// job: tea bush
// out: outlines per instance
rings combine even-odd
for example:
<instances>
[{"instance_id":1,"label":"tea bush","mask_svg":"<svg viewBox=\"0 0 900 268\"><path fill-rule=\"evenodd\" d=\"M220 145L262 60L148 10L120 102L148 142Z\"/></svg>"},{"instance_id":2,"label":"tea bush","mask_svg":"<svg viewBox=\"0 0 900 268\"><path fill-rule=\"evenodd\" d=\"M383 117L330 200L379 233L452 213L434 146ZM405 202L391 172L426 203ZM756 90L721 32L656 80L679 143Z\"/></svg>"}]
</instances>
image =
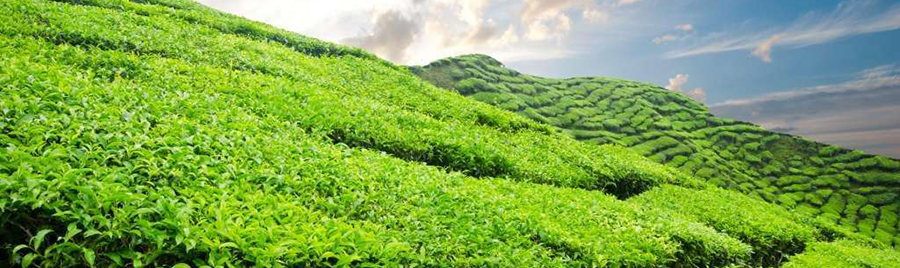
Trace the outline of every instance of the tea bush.
<instances>
[{"instance_id":1,"label":"tea bush","mask_svg":"<svg viewBox=\"0 0 900 268\"><path fill-rule=\"evenodd\" d=\"M790 268L815 267L883 267L887 268L892 267L900 267L900 258L893 250L875 249L849 241L837 241L828 243L824 242L813 243L807 251L802 254L791 257L783 267Z\"/></svg>"},{"instance_id":2,"label":"tea bush","mask_svg":"<svg viewBox=\"0 0 900 268\"><path fill-rule=\"evenodd\" d=\"M754 263L762 265L777 265L782 258L802 251L806 243L818 240L818 229L797 221L792 214L783 208L731 191L715 188L711 188L700 190L688 189L675 186L660 186L628 200L644 207L674 211L683 214L689 219L705 223L717 230L737 238L753 247L755 251L753 258Z\"/></svg>"}]
</instances>

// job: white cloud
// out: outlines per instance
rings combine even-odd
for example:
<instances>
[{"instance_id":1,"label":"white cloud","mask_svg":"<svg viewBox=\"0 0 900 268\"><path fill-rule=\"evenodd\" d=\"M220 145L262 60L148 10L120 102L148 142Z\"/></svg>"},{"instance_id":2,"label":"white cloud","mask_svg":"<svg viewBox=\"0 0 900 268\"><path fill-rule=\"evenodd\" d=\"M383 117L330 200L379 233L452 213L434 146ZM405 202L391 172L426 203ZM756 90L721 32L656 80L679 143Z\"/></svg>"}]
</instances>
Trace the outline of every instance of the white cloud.
<instances>
[{"instance_id":1,"label":"white cloud","mask_svg":"<svg viewBox=\"0 0 900 268\"><path fill-rule=\"evenodd\" d=\"M692 31L693 33L694 27L692 24L680 24L673 27L680 32L678 33L671 33L665 34L661 36L656 37L651 40L654 44L661 45L661 44L671 42L683 40L689 36Z\"/></svg>"},{"instance_id":2,"label":"white cloud","mask_svg":"<svg viewBox=\"0 0 900 268\"><path fill-rule=\"evenodd\" d=\"M706 92L704 88L694 88L694 89L688 92L683 92L687 95L695 100L699 101L700 102L705 102L706 100Z\"/></svg>"},{"instance_id":3,"label":"white cloud","mask_svg":"<svg viewBox=\"0 0 900 268\"><path fill-rule=\"evenodd\" d=\"M532 40L545 40L553 38L561 38L568 34L571 29L571 20L567 15L560 13L544 18L531 20L527 26L527 30L525 34L525 37Z\"/></svg>"},{"instance_id":4,"label":"white cloud","mask_svg":"<svg viewBox=\"0 0 900 268\"><path fill-rule=\"evenodd\" d=\"M675 91L680 91L684 88L681 87L689 81L688 75L684 74L678 74L674 77L669 79L668 82L667 86L664 88Z\"/></svg>"},{"instance_id":5,"label":"white cloud","mask_svg":"<svg viewBox=\"0 0 900 268\"><path fill-rule=\"evenodd\" d=\"M878 0L852 0L840 3L830 14L825 15L810 13L798 19L788 27L771 29L760 32L739 35L711 34L702 40L699 45L685 49L672 51L666 54L665 58L676 58L732 51L747 50L764 61L771 61L770 51L777 46L786 46L794 48L820 44L855 35L900 29L900 4L892 4L886 7L881 6Z\"/></svg>"},{"instance_id":6,"label":"white cloud","mask_svg":"<svg viewBox=\"0 0 900 268\"><path fill-rule=\"evenodd\" d=\"M679 24L681 25L676 25L676 27L675 28L679 30L689 32L694 30L694 26L691 24Z\"/></svg>"},{"instance_id":7,"label":"white cloud","mask_svg":"<svg viewBox=\"0 0 900 268\"><path fill-rule=\"evenodd\" d=\"M568 34L571 29L571 20L565 11L577 6L585 7L590 5L590 1L582 0L561 0L557 1L537 0L525 0L520 16L520 21L526 27L525 37L532 40L544 40L554 38L560 38Z\"/></svg>"},{"instance_id":8,"label":"white cloud","mask_svg":"<svg viewBox=\"0 0 900 268\"><path fill-rule=\"evenodd\" d=\"M611 15L607 11L596 8L589 8L591 7L583 9L585 10L582 13L582 17L589 22L596 23L604 23L609 20Z\"/></svg>"},{"instance_id":9,"label":"white cloud","mask_svg":"<svg viewBox=\"0 0 900 268\"><path fill-rule=\"evenodd\" d=\"M609 21L611 17L611 11L617 7L639 2L642 0L524 0L520 14L519 19L525 31L525 37L534 40L558 39L567 35L572 28L572 10L579 11L583 20L592 23L604 23Z\"/></svg>"},{"instance_id":10,"label":"white cloud","mask_svg":"<svg viewBox=\"0 0 900 268\"><path fill-rule=\"evenodd\" d=\"M651 40L653 43L658 45L669 42L677 41L682 39L682 36L680 36L672 34L664 34L666 35L658 36Z\"/></svg>"},{"instance_id":11,"label":"white cloud","mask_svg":"<svg viewBox=\"0 0 900 268\"><path fill-rule=\"evenodd\" d=\"M665 87L666 89L684 94L698 101L702 102L706 100L706 93L704 88L695 88L691 90L685 90L684 87L688 82L689 78L687 74L677 74L675 77L668 79L668 83Z\"/></svg>"},{"instance_id":12,"label":"white cloud","mask_svg":"<svg viewBox=\"0 0 900 268\"><path fill-rule=\"evenodd\" d=\"M378 15L373 32L365 35L342 40L341 42L350 45L360 47L382 56L391 61L404 62L407 60L407 48L411 46L416 37L421 31L420 25L415 21L396 11L389 11Z\"/></svg>"},{"instance_id":13,"label":"white cloud","mask_svg":"<svg viewBox=\"0 0 900 268\"><path fill-rule=\"evenodd\" d=\"M759 45L751 54L759 58L764 62L768 63L772 61L771 55L771 51L776 42L780 41L782 38L782 34L776 34L770 38L762 41Z\"/></svg>"}]
</instances>

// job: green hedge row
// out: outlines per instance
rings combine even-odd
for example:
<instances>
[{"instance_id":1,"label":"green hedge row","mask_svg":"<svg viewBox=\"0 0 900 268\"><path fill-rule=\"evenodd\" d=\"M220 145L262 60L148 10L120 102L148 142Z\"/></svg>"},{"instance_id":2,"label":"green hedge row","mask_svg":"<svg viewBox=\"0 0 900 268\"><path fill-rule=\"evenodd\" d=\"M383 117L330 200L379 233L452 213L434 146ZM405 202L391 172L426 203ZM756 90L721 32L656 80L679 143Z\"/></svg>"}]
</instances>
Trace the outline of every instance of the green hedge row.
<instances>
[{"instance_id":1,"label":"green hedge row","mask_svg":"<svg viewBox=\"0 0 900 268\"><path fill-rule=\"evenodd\" d=\"M896 252L891 249L877 249L846 240L832 242L822 242L812 243L805 252L789 258L789 261L782 267L789 268L825 267L846 268L869 267L885 268L900 267L900 257Z\"/></svg>"},{"instance_id":2,"label":"green hedge row","mask_svg":"<svg viewBox=\"0 0 900 268\"><path fill-rule=\"evenodd\" d=\"M795 219L792 213L778 206L754 199L733 191L716 188L711 188L700 190L689 189L676 186L661 186L627 200L645 207L663 210L669 210L686 215L689 219L705 223L718 230L737 238L754 247L753 263L759 265L777 265L783 257L798 253L803 251L805 244L814 241L819 238L818 230Z\"/></svg>"}]
</instances>

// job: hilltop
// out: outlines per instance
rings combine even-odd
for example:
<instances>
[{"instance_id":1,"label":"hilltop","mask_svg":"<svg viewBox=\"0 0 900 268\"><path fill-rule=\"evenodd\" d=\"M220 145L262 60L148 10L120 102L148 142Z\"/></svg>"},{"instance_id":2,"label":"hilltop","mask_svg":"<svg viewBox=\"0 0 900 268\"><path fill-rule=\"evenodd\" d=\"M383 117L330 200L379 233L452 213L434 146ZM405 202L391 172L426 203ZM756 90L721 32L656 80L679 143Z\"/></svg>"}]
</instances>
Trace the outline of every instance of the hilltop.
<instances>
[{"instance_id":1,"label":"hilltop","mask_svg":"<svg viewBox=\"0 0 900 268\"><path fill-rule=\"evenodd\" d=\"M553 127L428 84L409 71L358 49L332 44L219 12L184 0L10 0L0 2L0 221L0 260L5 265L23 267L642 267L765 266L808 267L835 266L896 267L900 254L885 244L817 218L799 214L734 191L725 190L644 157L625 147L579 142Z\"/></svg>"},{"instance_id":2,"label":"hilltop","mask_svg":"<svg viewBox=\"0 0 900 268\"><path fill-rule=\"evenodd\" d=\"M895 246L900 244L898 217L900 210L900 161L810 141L800 137L771 132L752 124L713 116L704 105L682 94L649 84L604 77L584 77L564 79L552 79L523 74L507 68L500 62L486 55L466 55L436 61L426 66L412 68L418 75L440 87L451 89L473 99L499 107L559 128L572 137L591 144L613 144L631 148L652 160L670 166L724 188L733 189L797 211L823 217L848 228Z\"/></svg>"}]
</instances>

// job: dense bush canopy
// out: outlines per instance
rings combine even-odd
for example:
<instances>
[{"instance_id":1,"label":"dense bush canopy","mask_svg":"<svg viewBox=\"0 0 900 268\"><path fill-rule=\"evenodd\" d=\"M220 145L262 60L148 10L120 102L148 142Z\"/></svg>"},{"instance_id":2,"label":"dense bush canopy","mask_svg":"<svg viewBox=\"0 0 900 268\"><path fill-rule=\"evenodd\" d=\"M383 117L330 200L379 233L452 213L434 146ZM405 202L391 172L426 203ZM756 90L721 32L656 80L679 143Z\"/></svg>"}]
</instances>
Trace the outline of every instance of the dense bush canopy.
<instances>
[{"instance_id":1,"label":"dense bush canopy","mask_svg":"<svg viewBox=\"0 0 900 268\"><path fill-rule=\"evenodd\" d=\"M334 45L207 9L193 2L178 0L10 0L0 2L0 245L1 266L28 267L692 267L779 264L764 257L802 252L796 262L818 253L801 251L803 247L843 239L855 244L848 256L878 251L888 259L896 256L883 245L787 211L766 209L761 200L717 188L620 146L582 143L549 126L430 85L406 70L357 49ZM762 207L741 214L739 219L717 218L735 209L726 205L732 200L752 200ZM654 204L666 198L725 202L715 206ZM769 220L795 227L791 230L771 229Z\"/></svg>"},{"instance_id":2,"label":"dense bush canopy","mask_svg":"<svg viewBox=\"0 0 900 268\"><path fill-rule=\"evenodd\" d=\"M706 107L682 94L649 84L602 77L584 77L564 79L551 79L523 74L506 68L495 59L482 55L466 55L436 61L424 67L412 67L413 71L424 79L472 98L560 128L578 140L595 144L612 144L626 146L655 161L675 168L721 187L736 190L797 211L822 217L846 228L895 246L900 244L900 197L900 161L809 141L798 137L770 132L752 124L716 117L708 112Z\"/></svg>"}]
</instances>

